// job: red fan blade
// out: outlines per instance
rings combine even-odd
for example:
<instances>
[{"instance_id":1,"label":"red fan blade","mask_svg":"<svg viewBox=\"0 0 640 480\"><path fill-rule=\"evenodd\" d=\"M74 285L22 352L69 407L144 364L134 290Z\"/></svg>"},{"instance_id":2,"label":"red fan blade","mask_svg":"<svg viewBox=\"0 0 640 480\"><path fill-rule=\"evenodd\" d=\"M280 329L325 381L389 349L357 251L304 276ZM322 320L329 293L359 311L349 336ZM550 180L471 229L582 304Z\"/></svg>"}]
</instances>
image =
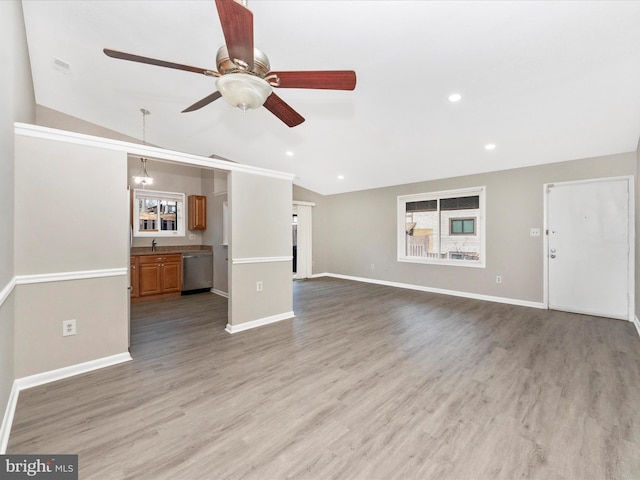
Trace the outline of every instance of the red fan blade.
<instances>
[{"instance_id":1,"label":"red fan blade","mask_svg":"<svg viewBox=\"0 0 640 480\"><path fill-rule=\"evenodd\" d=\"M277 75L280 80L279 88L327 89L336 90L354 90L356 85L356 75L354 71L286 71L282 72L269 72L269 75Z\"/></svg>"},{"instance_id":2,"label":"red fan blade","mask_svg":"<svg viewBox=\"0 0 640 480\"><path fill-rule=\"evenodd\" d=\"M214 72L208 69L180 64L151 58L127 53L104 48L103 51L106 55L114 58L153 65L198 73L201 74L210 75L214 73Z\"/></svg>"},{"instance_id":3,"label":"red fan blade","mask_svg":"<svg viewBox=\"0 0 640 480\"><path fill-rule=\"evenodd\" d=\"M254 60L253 21L253 16L252 12L242 5L233 0L216 0L216 5L221 23L230 60L239 59L247 64L249 70L253 70Z\"/></svg>"},{"instance_id":4,"label":"red fan blade","mask_svg":"<svg viewBox=\"0 0 640 480\"><path fill-rule=\"evenodd\" d=\"M272 113L290 127L293 127L298 125L305 121L305 119L279 97L275 93L271 93L264 104L264 107L268 109Z\"/></svg>"},{"instance_id":5,"label":"red fan blade","mask_svg":"<svg viewBox=\"0 0 640 480\"><path fill-rule=\"evenodd\" d=\"M211 94L188 107L180 113L185 113L194 111L199 109L211 103L221 97L221 92L217 91Z\"/></svg>"}]
</instances>

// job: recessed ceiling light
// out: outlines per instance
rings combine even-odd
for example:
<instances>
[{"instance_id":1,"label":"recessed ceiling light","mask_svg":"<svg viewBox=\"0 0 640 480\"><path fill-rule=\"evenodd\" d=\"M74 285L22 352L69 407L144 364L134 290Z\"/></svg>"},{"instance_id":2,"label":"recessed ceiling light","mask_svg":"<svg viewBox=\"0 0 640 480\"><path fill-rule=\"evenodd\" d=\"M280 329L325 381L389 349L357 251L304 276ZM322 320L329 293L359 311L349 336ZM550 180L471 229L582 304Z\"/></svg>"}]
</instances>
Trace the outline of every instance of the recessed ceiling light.
<instances>
[{"instance_id":1,"label":"recessed ceiling light","mask_svg":"<svg viewBox=\"0 0 640 480\"><path fill-rule=\"evenodd\" d=\"M462 98L461 94L456 93L449 95L448 100L451 102L455 102L453 103L460 101Z\"/></svg>"},{"instance_id":2,"label":"recessed ceiling light","mask_svg":"<svg viewBox=\"0 0 640 480\"><path fill-rule=\"evenodd\" d=\"M286 155L288 156L292 156L295 154L291 151L286 151Z\"/></svg>"},{"instance_id":3,"label":"recessed ceiling light","mask_svg":"<svg viewBox=\"0 0 640 480\"><path fill-rule=\"evenodd\" d=\"M487 144L486 146L485 144L485 149L488 150L493 150L497 147L496 146L495 144Z\"/></svg>"},{"instance_id":4,"label":"recessed ceiling light","mask_svg":"<svg viewBox=\"0 0 640 480\"><path fill-rule=\"evenodd\" d=\"M345 178L344 175L339 175L336 177L340 180L343 180Z\"/></svg>"}]
</instances>

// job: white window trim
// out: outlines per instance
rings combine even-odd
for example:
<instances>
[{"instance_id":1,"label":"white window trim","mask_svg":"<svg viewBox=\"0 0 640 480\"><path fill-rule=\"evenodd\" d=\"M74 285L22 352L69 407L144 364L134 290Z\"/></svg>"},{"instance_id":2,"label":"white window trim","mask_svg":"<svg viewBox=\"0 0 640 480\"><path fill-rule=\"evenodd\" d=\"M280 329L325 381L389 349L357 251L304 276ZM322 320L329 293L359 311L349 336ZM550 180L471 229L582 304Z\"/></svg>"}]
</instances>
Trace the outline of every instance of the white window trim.
<instances>
[{"instance_id":1,"label":"white window trim","mask_svg":"<svg viewBox=\"0 0 640 480\"><path fill-rule=\"evenodd\" d=\"M400 262L451 266L461 267L482 268L486 268L486 224L485 220L486 214L486 186L476 187L398 196L397 201L397 261ZM480 212L478 222L480 241L479 261L466 260L464 261L445 259L423 258L405 255L405 251L406 203L410 202L432 200L440 198L458 196L469 196L473 195L479 195L479 208Z\"/></svg>"},{"instance_id":2,"label":"white window trim","mask_svg":"<svg viewBox=\"0 0 640 480\"><path fill-rule=\"evenodd\" d=\"M139 190L134 190L133 205L134 222L133 237L184 237L186 233L185 224L185 202L186 198L184 193L147 190ZM167 231L160 230L153 232L143 231L139 230L139 216L138 199L145 199L143 198L151 199L177 201L177 212L176 216L177 226L177 230Z\"/></svg>"}]
</instances>

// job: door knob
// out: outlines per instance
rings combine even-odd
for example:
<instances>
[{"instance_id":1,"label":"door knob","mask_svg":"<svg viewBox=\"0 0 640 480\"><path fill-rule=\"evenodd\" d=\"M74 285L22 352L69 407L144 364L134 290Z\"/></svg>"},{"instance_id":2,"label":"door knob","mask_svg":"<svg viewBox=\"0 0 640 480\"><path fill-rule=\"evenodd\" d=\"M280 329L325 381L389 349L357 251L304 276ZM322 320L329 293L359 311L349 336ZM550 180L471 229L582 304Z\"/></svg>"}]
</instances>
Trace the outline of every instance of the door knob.
<instances>
[{"instance_id":1,"label":"door knob","mask_svg":"<svg viewBox=\"0 0 640 480\"><path fill-rule=\"evenodd\" d=\"M550 258L554 259L552 258L556 258L556 255L552 254L551 253Z\"/></svg>"}]
</instances>

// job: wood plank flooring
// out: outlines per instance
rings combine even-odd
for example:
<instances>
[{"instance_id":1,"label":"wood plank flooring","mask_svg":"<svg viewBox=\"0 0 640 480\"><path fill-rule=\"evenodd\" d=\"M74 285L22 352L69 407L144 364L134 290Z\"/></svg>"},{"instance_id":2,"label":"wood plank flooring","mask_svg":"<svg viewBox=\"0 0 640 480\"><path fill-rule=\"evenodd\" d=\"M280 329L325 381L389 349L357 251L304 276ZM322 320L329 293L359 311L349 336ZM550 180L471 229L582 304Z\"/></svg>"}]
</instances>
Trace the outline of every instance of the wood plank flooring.
<instances>
[{"instance_id":1,"label":"wood plank flooring","mask_svg":"<svg viewBox=\"0 0 640 480\"><path fill-rule=\"evenodd\" d=\"M225 333L227 301L219 296L202 294L132 306L132 362L21 392L9 445L9 453L79 453L80 479L456 479L640 479L640 340L632 323L472 300L328 278L294 282L295 319L232 335Z\"/></svg>"}]
</instances>

